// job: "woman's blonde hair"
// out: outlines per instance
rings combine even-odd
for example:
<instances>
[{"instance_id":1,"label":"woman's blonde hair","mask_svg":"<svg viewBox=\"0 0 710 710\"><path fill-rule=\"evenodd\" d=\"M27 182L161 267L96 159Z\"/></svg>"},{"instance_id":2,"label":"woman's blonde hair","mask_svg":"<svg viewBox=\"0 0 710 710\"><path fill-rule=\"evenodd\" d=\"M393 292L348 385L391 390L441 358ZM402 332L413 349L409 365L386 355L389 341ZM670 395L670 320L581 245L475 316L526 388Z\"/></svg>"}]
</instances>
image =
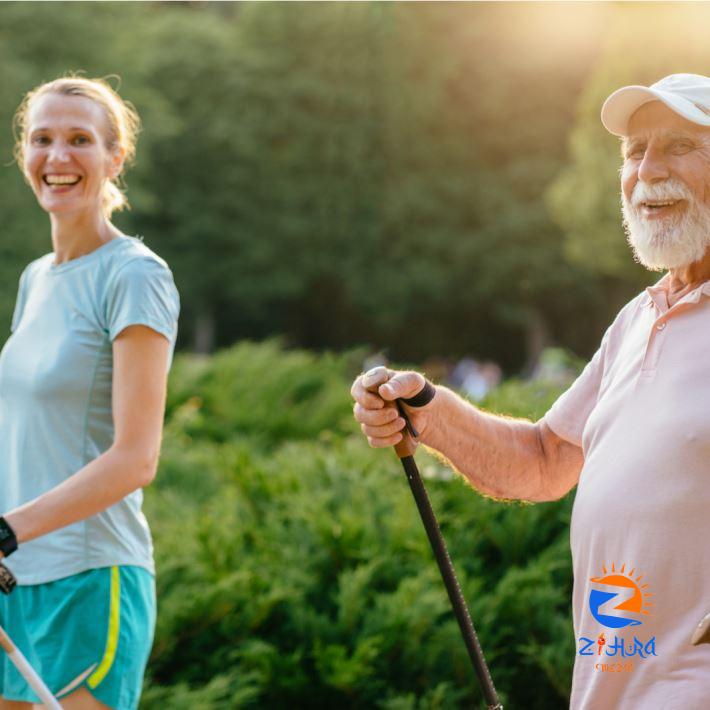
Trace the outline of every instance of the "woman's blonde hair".
<instances>
[{"instance_id":1,"label":"woman's blonde hair","mask_svg":"<svg viewBox=\"0 0 710 710\"><path fill-rule=\"evenodd\" d=\"M92 100L102 108L107 120L106 146L109 152L121 147L124 152L124 166L132 163L135 157L137 136L140 129L140 119L133 105L121 98L105 79L91 79L74 75L68 75L40 85L26 94L15 113L13 123L15 135L14 156L24 174L25 145L27 137L27 124L29 112L32 105L39 97L48 94L83 97ZM114 211L130 207L122 188L121 171L119 175L105 183L102 198L103 213L109 218Z\"/></svg>"}]
</instances>

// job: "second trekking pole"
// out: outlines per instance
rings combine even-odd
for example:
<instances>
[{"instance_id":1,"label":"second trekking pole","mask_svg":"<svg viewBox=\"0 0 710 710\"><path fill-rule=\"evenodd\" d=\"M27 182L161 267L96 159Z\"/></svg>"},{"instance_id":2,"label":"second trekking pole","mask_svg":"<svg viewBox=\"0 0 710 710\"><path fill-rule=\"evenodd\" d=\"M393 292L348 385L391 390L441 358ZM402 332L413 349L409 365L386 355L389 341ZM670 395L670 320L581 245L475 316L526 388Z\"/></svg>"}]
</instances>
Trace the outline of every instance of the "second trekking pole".
<instances>
[{"instance_id":1,"label":"second trekking pole","mask_svg":"<svg viewBox=\"0 0 710 710\"><path fill-rule=\"evenodd\" d=\"M62 710L61 706L53 695L22 653L15 645L4 629L0 625L0 648L4 651L28 684L33 689L40 699L44 707L54 710ZM16 585L15 579L9 569L0 563L0 593L10 594Z\"/></svg>"}]
</instances>

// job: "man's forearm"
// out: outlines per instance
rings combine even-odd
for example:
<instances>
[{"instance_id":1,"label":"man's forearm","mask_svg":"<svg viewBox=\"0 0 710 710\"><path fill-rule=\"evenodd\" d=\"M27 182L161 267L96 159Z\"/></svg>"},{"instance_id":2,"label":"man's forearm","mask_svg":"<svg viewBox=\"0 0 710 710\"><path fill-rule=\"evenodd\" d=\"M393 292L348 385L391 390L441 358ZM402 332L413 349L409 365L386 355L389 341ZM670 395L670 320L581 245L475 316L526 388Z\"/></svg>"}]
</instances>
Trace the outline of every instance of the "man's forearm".
<instances>
[{"instance_id":1,"label":"man's forearm","mask_svg":"<svg viewBox=\"0 0 710 710\"><path fill-rule=\"evenodd\" d=\"M544 455L537 428L530 420L510 419L486 413L476 408L445 387L439 386L421 439L422 443L443 455L455 469L462 473L475 488L484 494L500 498L512 498L532 501L549 500L544 484Z\"/></svg>"}]
</instances>

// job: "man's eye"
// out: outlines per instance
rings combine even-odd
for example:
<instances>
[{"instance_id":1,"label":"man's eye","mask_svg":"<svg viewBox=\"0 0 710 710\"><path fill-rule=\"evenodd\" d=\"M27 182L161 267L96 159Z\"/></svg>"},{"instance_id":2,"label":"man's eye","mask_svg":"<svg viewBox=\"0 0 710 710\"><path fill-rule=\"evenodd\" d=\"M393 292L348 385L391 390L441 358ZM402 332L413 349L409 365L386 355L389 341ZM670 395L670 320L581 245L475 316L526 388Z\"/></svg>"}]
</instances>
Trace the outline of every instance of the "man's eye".
<instances>
[{"instance_id":1,"label":"man's eye","mask_svg":"<svg viewBox=\"0 0 710 710\"><path fill-rule=\"evenodd\" d=\"M646 149L640 148L633 148L628 151L626 157L630 159L638 160L643 158Z\"/></svg>"}]
</instances>

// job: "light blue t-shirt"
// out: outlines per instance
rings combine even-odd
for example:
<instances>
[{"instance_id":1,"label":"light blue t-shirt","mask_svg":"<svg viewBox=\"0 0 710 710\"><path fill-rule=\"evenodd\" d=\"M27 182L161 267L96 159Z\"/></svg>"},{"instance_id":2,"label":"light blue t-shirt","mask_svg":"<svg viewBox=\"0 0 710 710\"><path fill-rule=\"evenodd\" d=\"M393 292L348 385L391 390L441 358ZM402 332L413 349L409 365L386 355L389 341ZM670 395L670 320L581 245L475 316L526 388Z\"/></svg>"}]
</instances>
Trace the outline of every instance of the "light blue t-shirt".
<instances>
[{"instance_id":1,"label":"light blue t-shirt","mask_svg":"<svg viewBox=\"0 0 710 710\"><path fill-rule=\"evenodd\" d=\"M177 333L179 297L168 265L136 238L117 237L90 253L55 266L52 252L30 263L21 276L11 334L0 355L0 513L4 513L52 489L112 446L114 435L111 401L113 363L112 342L128 325L145 324L171 341L171 359ZM21 584L45 583L93 568L115 565L139 565L154 573L151 535L142 510L142 493L139 489L100 514L23 544L6 562Z\"/></svg>"}]
</instances>

